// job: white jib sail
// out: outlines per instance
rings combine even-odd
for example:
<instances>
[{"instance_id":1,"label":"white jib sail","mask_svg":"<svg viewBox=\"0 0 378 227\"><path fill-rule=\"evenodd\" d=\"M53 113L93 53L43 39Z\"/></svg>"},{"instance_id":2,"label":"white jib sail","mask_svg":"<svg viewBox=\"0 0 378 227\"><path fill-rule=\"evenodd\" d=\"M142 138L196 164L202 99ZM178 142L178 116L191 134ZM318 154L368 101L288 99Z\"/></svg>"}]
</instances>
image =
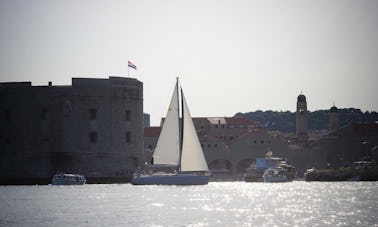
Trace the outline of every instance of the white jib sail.
<instances>
[{"instance_id":1,"label":"white jib sail","mask_svg":"<svg viewBox=\"0 0 378 227\"><path fill-rule=\"evenodd\" d=\"M180 146L179 137L179 114L178 91L178 83L176 83L167 114L159 137L153 156L154 164L158 164L177 165L178 167L179 161Z\"/></svg>"},{"instance_id":2,"label":"white jib sail","mask_svg":"<svg viewBox=\"0 0 378 227\"><path fill-rule=\"evenodd\" d=\"M181 159L181 171L185 172L186 171L208 171L207 163L204 157L203 153L196 131L191 117L189 111L183 92L181 92L183 103L183 113L184 121L182 154Z\"/></svg>"}]
</instances>

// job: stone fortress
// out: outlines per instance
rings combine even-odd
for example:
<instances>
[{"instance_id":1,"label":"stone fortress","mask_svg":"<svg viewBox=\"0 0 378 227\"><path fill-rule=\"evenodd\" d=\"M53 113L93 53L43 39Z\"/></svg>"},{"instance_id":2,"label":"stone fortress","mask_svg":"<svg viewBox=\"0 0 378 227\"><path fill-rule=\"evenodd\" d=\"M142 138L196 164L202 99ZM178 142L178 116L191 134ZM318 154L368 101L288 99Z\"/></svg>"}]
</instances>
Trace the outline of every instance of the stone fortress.
<instances>
[{"instance_id":1,"label":"stone fortress","mask_svg":"<svg viewBox=\"0 0 378 227\"><path fill-rule=\"evenodd\" d=\"M71 172L84 174L88 178L88 182L105 182L110 179L129 178L132 172L142 163L143 137L143 84L136 79L116 77L111 77L107 79L73 78L71 86L52 86L51 82L46 86L32 86L30 82L22 82L0 83L0 178L0 183L49 183L54 173L58 171Z\"/></svg>"},{"instance_id":2,"label":"stone fortress","mask_svg":"<svg viewBox=\"0 0 378 227\"><path fill-rule=\"evenodd\" d=\"M110 77L106 79L82 78L72 78L72 85L64 86L53 86L50 81L47 86L32 86L30 82L20 82L0 83L0 184L49 184L54 173L60 171L84 174L90 183L128 182L134 171L150 162L160 131L160 127L149 127L149 115L143 113L143 83L135 79L118 77ZM323 168L350 165L364 155L375 155L378 138L378 124L355 123L340 129L337 109L334 105L329 112L329 133L315 139L308 134L308 114L306 97L301 93L297 98L296 125L296 136L290 137L283 135L279 132L271 132L258 122L253 122L245 118L229 117L205 117L193 118L196 129L209 167L212 172L213 179L230 180L240 180L246 168L258 158L264 157L268 151L272 151L274 156L286 158L297 168L299 176L302 176L305 170L312 167Z\"/></svg>"}]
</instances>

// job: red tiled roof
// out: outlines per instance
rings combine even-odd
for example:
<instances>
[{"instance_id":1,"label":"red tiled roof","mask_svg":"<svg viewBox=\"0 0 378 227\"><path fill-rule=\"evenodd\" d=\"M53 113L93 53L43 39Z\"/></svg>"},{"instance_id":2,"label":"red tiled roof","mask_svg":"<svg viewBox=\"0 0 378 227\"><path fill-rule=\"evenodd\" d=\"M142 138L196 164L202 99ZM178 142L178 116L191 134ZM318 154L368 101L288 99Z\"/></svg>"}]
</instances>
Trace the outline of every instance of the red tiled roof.
<instances>
[{"instance_id":1,"label":"red tiled roof","mask_svg":"<svg viewBox=\"0 0 378 227\"><path fill-rule=\"evenodd\" d=\"M205 117L193 117L192 120L195 121L207 121L207 118Z\"/></svg>"},{"instance_id":2,"label":"red tiled roof","mask_svg":"<svg viewBox=\"0 0 378 227\"><path fill-rule=\"evenodd\" d=\"M161 127L146 127L148 128L144 128L144 136L147 137L157 137L159 136L161 131Z\"/></svg>"},{"instance_id":3,"label":"red tiled roof","mask_svg":"<svg viewBox=\"0 0 378 227\"><path fill-rule=\"evenodd\" d=\"M248 131L244 133L239 136L228 143L230 145L238 142L251 135L252 133L252 131Z\"/></svg>"}]
</instances>

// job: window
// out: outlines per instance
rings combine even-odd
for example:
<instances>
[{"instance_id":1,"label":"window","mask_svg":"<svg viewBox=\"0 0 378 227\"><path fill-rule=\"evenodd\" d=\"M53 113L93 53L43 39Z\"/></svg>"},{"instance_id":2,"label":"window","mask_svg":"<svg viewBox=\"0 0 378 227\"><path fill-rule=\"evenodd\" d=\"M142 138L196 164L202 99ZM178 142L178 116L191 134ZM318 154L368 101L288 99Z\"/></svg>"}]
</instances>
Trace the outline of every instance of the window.
<instances>
[{"instance_id":1,"label":"window","mask_svg":"<svg viewBox=\"0 0 378 227\"><path fill-rule=\"evenodd\" d=\"M97 110L95 109L90 109L89 112L89 119L92 120L96 120L97 116Z\"/></svg>"},{"instance_id":2,"label":"window","mask_svg":"<svg viewBox=\"0 0 378 227\"><path fill-rule=\"evenodd\" d=\"M126 143L130 143L131 141L131 134L128 130L128 132L126 132L125 139Z\"/></svg>"},{"instance_id":3,"label":"window","mask_svg":"<svg viewBox=\"0 0 378 227\"><path fill-rule=\"evenodd\" d=\"M131 111L130 110L126 110L125 113L125 119L126 121L130 121L131 119Z\"/></svg>"},{"instance_id":4,"label":"window","mask_svg":"<svg viewBox=\"0 0 378 227\"><path fill-rule=\"evenodd\" d=\"M71 110L69 106L65 106L64 109L64 117L69 117L71 114Z\"/></svg>"},{"instance_id":5,"label":"window","mask_svg":"<svg viewBox=\"0 0 378 227\"><path fill-rule=\"evenodd\" d=\"M97 143L97 132L90 132L89 135L90 143Z\"/></svg>"},{"instance_id":6,"label":"window","mask_svg":"<svg viewBox=\"0 0 378 227\"><path fill-rule=\"evenodd\" d=\"M205 145L201 144L201 148L204 148L204 146Z\"/></svg>"},{"instance_id":7,"label":"window","mask_svg":"<svg viewBox=\"0 0 378 227\"><path fill-rule=\"evenodd\" d=\"M49 143L49 139L48 138L44 138L40 140L41 144L48 144Z\"/></svg>"},{"instance_id":8,"label":"window","mask_svg":"<svg viewBox=\"0 0 378 227\"><path fill-rule=\"evenodd\" d=\"M5 138L5 144L9 145L10 143L11 145L11 141L10 138Z\"/></svg>"},{"instance_id":9,"label":"window","mask_svg":"<svg viewBox=\"0 0 378 227\"><path fill-rule=\"evenodd\" d=\"M47 120L48 118L48 110L46 109L42 109L41 114L41 119L43 120Z\"/></svg>"},{"instance_id":10,"label":"window","mask_svg":"<svg viewBox=\"0 0 378 227\"><path fill-rule=\"evenodd\" d=\"M218 144L214 144L215 148L219 147L218 146Z\"/></svg>"},{"instance_id":11,"label":"window","mask_svg":"<svg viewBox=\"0 0 378 227\"><path fill-rule=\"evenodd\" d=\"M70 117L71 115L71 105L69 101L66 101L64 104L63 110L64 114L64 117Z\"/></svg>"},{"instance_id":12,"label":"window","mask_svg":"<svg viewBox=\"0 0 378 227\"><path fill-rule=\"evenodd\" d=\"M208 148L212 147L211 146L211 144L208 144Z\"/></svg>"},{"instance_id":13,"label":"window","mask_svg":"<svg viewBox=\"0 0 378 227\"><path fill-rule=\"evenodd\" d=\"M233 140L233 136L231 136L230 135L229 140Z\"/></svg>"},{"instance_id":14,"label":"window","mask_svg":"<svg viewBox=\"0 0 378 227\"><path fill-rule=\"evenodd\" d=\"M218 128L218 125L215 125L215 128Z\"/></svg>"},{"instance_id":15,"label":"window","mask_svg":"<svg viewBox=\"0 0 378 227\"><path fill-rule=\"evenodd\" d=\"M264 144L264 140L261 140L261 144Z\"/></svg>"}]
</instances>

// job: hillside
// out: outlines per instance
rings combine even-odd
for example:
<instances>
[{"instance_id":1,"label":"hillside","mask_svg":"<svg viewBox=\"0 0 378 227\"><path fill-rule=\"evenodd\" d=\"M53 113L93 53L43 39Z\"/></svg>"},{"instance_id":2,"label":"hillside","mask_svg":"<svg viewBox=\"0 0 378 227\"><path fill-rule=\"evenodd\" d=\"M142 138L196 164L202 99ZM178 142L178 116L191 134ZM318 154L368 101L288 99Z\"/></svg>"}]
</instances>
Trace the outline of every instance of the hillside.
<instances>
[{"instance_id":1,"label":"hillside","mask_svg":"<svg viewBox=\"0 0 378 227\"><path fill-rule=\"evenodd\" d=\"M242 113L237 113L234 117L246 117L251 120L259 122L267 127L267 129L275 131L275 130L285 132L295 132L295 113L288 111L284 112L280 111L264 111L258 110L254 112ZM348 125L355 122L378 122L378 113L374 111L370 112L363 112L359 109L351 108L338 109L340 123L340 127ZM313 112L309 111L309 120L308 122L309 130L315 130L328 129L329 121L329 110L318 110Z\"/></svg>"}]
</instances>

